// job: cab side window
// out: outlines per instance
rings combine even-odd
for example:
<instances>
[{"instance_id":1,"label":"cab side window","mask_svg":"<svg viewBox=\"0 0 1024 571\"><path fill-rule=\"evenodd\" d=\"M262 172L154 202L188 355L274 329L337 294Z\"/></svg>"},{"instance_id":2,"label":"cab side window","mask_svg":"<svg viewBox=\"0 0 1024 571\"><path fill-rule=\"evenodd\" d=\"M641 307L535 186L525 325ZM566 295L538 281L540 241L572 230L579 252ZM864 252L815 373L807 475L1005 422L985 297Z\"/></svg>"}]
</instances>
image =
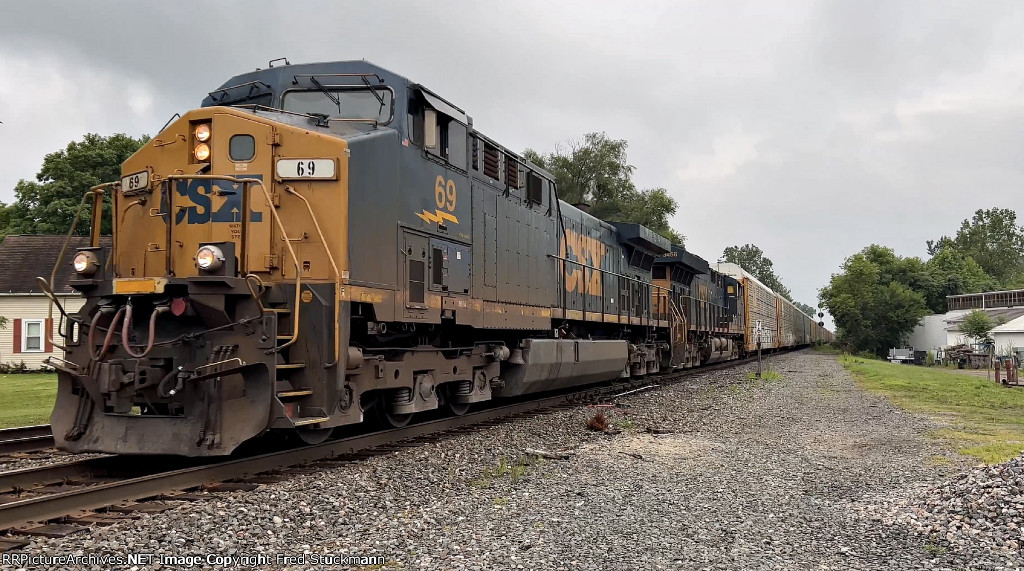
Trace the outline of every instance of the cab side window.
<instances>
[{"instance_id":1,"label":"cab side window","mask_svg":"<svg viewBox=\"0 0 1024 571\"><path fill-rule=\"evenodd\" d=\"M458 121L433 108L419 97L410 100L409 104L408 129L412 143L423 148L429 153L448 162L451 166L463 170L467 170L467 127Z\"/></svg>"},{"instance_id":2,"label":"cab side window","mask_svg":"<svg viewBox=\"0 0 1024 571\"><path fill-rule=\"evenodd\" d=\"M417 146L422 146L424 142L424 132L423 134L424 125L423 106L420 100L416 98L410 98L408 108L408 125L407 130L411 142Z\"/></svg>"},{"instance_id":3,"label":"cab side window","mask_svg":"<svg viewBox=\"0 0 1024 571\"><path fill-rule=\"evenodd\" d=\"M467 170L467 127L456 121L452 120L448 122L447 129L441 131L447 133L447 137L443 137L446 143L445 148L446 154L443 156L455 167L463 170Z\"/></svg>"},{"instance_id":4,"label":"cab side window","mask_svg":"<svg viewBox=\"0 0 1024 571\"><path fill-rule=\"evenodd\" d=\"M429 121L433 118L436 123L436 145L426 147L427 152L444 159L453 166L464 171L467 167L467 130L466 126L434 110L429 110L425 114L425 121ZM429 131L430 125L425 123L425 129Z\"/></svg>"}]
</instances>

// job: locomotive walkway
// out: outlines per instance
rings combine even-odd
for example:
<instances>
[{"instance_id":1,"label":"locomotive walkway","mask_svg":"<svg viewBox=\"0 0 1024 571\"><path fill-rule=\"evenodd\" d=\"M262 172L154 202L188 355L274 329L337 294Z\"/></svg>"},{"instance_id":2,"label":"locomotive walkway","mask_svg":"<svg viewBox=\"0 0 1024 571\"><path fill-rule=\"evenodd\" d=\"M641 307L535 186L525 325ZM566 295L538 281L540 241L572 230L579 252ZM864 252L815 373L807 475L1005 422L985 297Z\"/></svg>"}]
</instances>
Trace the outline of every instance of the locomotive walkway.
<instances>
[{"instance_id":1,"label":"locomotive walkway","mask_svg":"<svg viewBox=\"0 0 1024 571\"><path fill-rule=\"evenodd\" d=\"M902 528L864 517L865 507L886 498L899 497L907 488L945 478L966 463L926 436L934 421L899 411L882 398L860 391L832 356L804 351L769 359L780 380L752 381L746 377L752 366L698 374L680 383L618 398L619 407L577 407L525 418L359 461L345 462L244 491L95 529L88 535L33 540L27 552L123 553L134 550L172 554L341 554L385 557L387 569L847 569L1018 568L1024 560L1009 552L943 550ZM586 424L598 411L608 416L608 432L588 431ZM553 459L539 459L526 449L551 451Z\"/></svg>"}]
</instances>

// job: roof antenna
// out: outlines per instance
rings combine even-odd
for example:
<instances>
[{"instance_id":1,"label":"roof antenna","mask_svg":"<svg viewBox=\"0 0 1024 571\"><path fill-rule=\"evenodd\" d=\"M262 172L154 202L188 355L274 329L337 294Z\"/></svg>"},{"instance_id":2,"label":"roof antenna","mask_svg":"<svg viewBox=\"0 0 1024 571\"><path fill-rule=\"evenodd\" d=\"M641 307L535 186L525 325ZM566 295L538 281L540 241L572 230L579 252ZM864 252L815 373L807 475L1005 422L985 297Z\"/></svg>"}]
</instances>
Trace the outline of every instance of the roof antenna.
<instances>
[{"instance_id":1,"label":"roof antenna","mask_svg":"<svg viewBox=\"0 0 1024 571\"><path fill-rule=\"evenodd\" d=\"M275 62L284 61L284 65L290 65L290 63L287 58L282 57L282 58L273 59L268 62L268 66L269 68L273 68Z\"/></svg>"}]
</instances>

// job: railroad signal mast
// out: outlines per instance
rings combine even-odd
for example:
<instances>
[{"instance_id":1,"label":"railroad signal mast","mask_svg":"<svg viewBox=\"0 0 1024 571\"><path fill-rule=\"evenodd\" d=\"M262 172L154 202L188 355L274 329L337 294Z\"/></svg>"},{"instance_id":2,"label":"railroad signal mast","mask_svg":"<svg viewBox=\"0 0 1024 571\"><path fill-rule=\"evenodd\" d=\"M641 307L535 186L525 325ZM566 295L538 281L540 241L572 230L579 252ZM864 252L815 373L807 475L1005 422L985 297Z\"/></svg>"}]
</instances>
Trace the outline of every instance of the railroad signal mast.
<instances>
[{"instance_id":1,"label":"railroad signal mast","mask_svg":"<svg viewBox=\"0 0 1024 571\"><path fill-rule=\"evenodd\" d=\"M755 333L757 353L757 365L756 378L760 379L762 376L762 361L761 356L762 340L763 328L761 320L756 320Z\"/></svg>"}]
</instances>

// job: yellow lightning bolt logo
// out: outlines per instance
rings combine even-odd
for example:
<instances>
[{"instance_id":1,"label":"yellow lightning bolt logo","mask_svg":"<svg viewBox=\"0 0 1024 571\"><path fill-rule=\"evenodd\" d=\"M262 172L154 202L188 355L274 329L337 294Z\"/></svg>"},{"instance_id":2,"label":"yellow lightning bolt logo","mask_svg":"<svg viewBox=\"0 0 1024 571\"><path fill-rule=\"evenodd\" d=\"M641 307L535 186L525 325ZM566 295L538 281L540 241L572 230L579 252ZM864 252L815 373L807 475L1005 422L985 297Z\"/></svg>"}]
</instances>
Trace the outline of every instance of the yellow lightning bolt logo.
<instances>
[{"instance_id":1,"label":"yellow lightning bolt logo","mask_svg":"<svg viewBox=\"0 0 1024 571\"><path fill-rule=\"evenodd\" d=\"M459 224L457 217L450 213L438 209L433 212L430 212L425 209L420 213L415 214L425 222L432 223L443 224L446 219L452 223Z\"/></svg>"}]
</instances>

